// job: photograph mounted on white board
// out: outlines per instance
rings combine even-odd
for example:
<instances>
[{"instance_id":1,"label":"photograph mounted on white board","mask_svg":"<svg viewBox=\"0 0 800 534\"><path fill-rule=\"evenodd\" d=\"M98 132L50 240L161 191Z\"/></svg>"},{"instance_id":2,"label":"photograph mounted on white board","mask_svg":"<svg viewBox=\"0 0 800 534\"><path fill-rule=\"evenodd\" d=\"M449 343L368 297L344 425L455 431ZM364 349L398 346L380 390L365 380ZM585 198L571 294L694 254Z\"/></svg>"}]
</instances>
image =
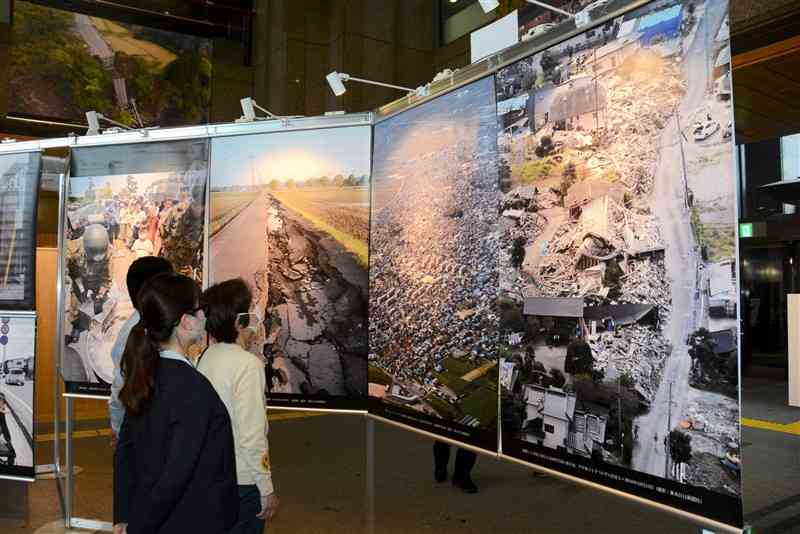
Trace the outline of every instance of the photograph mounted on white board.
<instances>
[{"instance_id":1,"label":"photograph mounted on white board","mask_svg":"<svg viewBox=\"0 0 800 534\"><path fill-rule=\"evenodd\" d=\"M714 503L739 502L741 492L739 427L735 207L727 0L657 0L595 29L511 65L497 73L502 232L500 287L501 348L505 377L502 389L504 452L536 463L533 451L558 451L560 456L579 457L671 482L709 505L699 512L736 524L741 518ZM567 421L559 433L554 417Z\"/></svg>"},{"instance_id":2,"label":"photograph mounted on white board","mask_svg":"<svg viewBox=\"0 0 800 534\"><path fill-rule=\"evenodd\" d=\"M496 294L497 282L497 205L499 198L496 158L497 140L493 77L478 81L379 123L375 128L370 259L370 396L378 400L370 405L371 412L447 437L497 450L497 416L498 382Z\"/></svg>"},{"instance_id":3,"label":"photograph mounted on white board","mask_svg":"<svg viewBox=\"0 0 800 534\"><path fill-rule=\"evenodd\" d=\"M65 223L64 279L65 295L63 331L65 344L62 356L62 373L69 393L108 394L114 371L111 350L121 329L134 311L126 285L127 270L133 261L144 256L158 256L169 260L177 271L202 283L203 277L206 179L207 175L207 141L165 143L131 148L125 160L117 160L124 148L115 147L87 149L94 152L74 151L73 176L69 179ZM85 175L86 171L98 174Z\"/></svg>"},{"instance_id":4,"label":"photograph mounted on white board","mask_svg":"<svg viewBox=\"0 0 800 534\"><path fill-rule=\"evenodd\" d=\"M4 476L31 478L35 477L34 446L35 442L34 421L34 391L36 336L36 314L3 316L0 311L0 479Z\"/></svg>"},{"instance_id":5,"label":"photograph mounted on white board","mask_svg":"<svg viewBox=\"0 0 800 534\"><path fill-rule=\"evenodd\" d=\"M263 324L249 349L267 362L268 402L273 406L287 405L298 407L365 410L367 390L367 310L371 128L367 125L219 138L212 140L209 264L211 284L237 277L244 279L253 291L252 311L261 318Z\"/></svg>"},{"instance_id":6,"label":"photograph mounted on white board","mask_svg":"<svg viewBox=\"0 0 800 534\"><path fill-rule=\"evenodd\" d=\"M29 310L35 309L35 244L37 211L36 207L41 163L41 154L37 152L0 155L0 309Z\"/></svg>"}]
</instances>

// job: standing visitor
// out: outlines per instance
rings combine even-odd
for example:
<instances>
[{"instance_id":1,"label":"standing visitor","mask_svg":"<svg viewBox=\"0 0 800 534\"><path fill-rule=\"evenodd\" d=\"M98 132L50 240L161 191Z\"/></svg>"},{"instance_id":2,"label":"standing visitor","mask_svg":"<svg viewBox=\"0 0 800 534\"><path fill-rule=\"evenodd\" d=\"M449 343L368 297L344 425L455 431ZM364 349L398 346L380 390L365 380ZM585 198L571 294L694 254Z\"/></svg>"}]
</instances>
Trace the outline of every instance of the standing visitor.
<instances>
[{"instance_id":1,"label":"standing visitor","mask_svg":"<svg viewBox=\"0 0 800 534\"><path fill-rule=\"evenodd\" d=\"M259 325L250 319L254 314L248 313L252 303L252 293L243 280L233 279L213 286L204 292L203 299L207 313L206 329L209 335L209 347L199 361L198 370L209 379L227 408L232 422L235 447L239 500L239 519L231 534L263 534L266 521L271 519L277 510L278 500L273 488L267 438L268 430L265 393L266 379L263 361L245 349Z\"/></svg>"},{"instance_id":2,"label":"standing visitor","mask_svg":"<svg viewBox=\"0 0 800 534\"><path fill-rule=\"evenodd\" d=\"M453 486L459 488L465 492L471 494L477 493L478 489L471 477L471 472L477 460L477 453L459 447L457 451L456 456L452 481ZM449 444L436 440L433 445L434 465L434 477L437 482L444 482L447 478L447 471L450 455L451 446Z\"/></svg>"},{"instance_id":3,"label":"standing visitor","mask_svg":"<svg viewBox=\"0 0 800 534\"><path fill-rule=\"evenodd\" d=\"M205 315L200 303L200 289L194 281L185 276L171 273L156 276L145 283L137 296L141 318L131 331L122 358L123 387L119 395L126 412L114 458L114 534L164 533L222 534L235 524L238 510L238 500L233 435L227 410L210 383L186 358L187 348L205 337Z\"/></svg>"},{"instance_id":4,"label":"standing visitor","mask_svg":"<svg viewBox=\"0 0 800 534\"><path fill-rule=\"evenodd\" d=\"M130 318L124 323L112 348L111 356L114 367L114 375L109 403L109 412L112 431L112 444L116 444L125 414L125 409L119 398L119 393L123 386L123 380L121 372L121 365L122 355L126 345L128 337L133 327L140 321L139 308L137 298L138 292L149 279L160 274L173 272L173 267L166 259L154 257L145 257L136 260L130 265L126 277L126 283L130 299L134 310Z\"/></svg>"}]
</instances>

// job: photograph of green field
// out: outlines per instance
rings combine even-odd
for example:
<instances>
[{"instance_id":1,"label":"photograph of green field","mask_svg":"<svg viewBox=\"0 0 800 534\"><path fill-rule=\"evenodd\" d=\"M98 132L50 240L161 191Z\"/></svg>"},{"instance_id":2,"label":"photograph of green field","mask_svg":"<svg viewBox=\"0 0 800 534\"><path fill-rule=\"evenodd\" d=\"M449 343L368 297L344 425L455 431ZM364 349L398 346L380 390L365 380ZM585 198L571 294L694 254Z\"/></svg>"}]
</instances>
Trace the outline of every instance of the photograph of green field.
<instances>
[{"instance_id":1,"label":"photograph of green field","mask_svg":"<svg viewBox=\"0 0 800 534\"><path fill-rule=\"evenodd\" d=\"M85 112L93 110L125 124L137 125L137 112L144 126L172 126L207 122L210 102L211 42L207 39L55 9L18 0L14 5L11 54L9 110L17 114L73 121L85 122Z\"/></svg>"},{"instance_id":2,"label":"photograph of green field","mask_svg":"<svg viewBox=\"0 0 800 534\"><path fill-rule=\"evenodd\" d=\"M214 140L211 177L210 237L211 283L241 276L254 291L253 310L265 320L260 339L250 350L267 360L269 400L273 404L289 397L315 398L335 407L338 399L365 398L367 391L367 319L369 212L370 130L367 126L320 131L285 132ZM349 150L331 148L343 143Z\"/></svg>"}]
</instances>

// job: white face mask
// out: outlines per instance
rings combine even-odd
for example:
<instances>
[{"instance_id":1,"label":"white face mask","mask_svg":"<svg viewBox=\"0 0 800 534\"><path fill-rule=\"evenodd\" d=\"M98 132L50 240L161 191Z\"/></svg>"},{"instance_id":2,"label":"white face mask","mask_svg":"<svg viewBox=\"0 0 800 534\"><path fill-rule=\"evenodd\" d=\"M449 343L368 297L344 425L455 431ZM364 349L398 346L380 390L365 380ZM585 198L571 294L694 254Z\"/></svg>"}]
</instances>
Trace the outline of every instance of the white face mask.
<instances>
[{"instance_id":1,"label":"white face mask","mask_svg":"<svg viewBox=\"0 0 800 534\"><path fill-rule=\"evenodd\" d=\"M185 328L189 337L187 345L191 345L205 341L206 331L205 332L206 320L204 312L201 308L200 310L196 311L194 315L186 315L189 319L188 328Z\"/></svg>"}]
</instances>

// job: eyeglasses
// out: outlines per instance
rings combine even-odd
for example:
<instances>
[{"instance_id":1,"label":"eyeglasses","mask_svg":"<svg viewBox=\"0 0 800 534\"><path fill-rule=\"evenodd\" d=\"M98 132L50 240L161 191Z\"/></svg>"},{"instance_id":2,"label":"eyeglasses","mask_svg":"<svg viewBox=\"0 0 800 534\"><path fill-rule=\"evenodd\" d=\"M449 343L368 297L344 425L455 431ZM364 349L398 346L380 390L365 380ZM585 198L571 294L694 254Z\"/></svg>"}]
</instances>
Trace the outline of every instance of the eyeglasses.
<instances>
[{"instance_id":1,"label":"eyeglasses","mask_svg":"<svg viewBox=\"0 0 800 534\"><path fill-rule=\"evenodd\" d=\"M249 312L245 313L238 313L235 319L236 323L247 328L257 332L258 327L263 322L262 318L258 312Z\"/></svg>"},{"instance_id":2,"label":"eyeglasses","mask_svg":"<svg viewBox=\"0 0 800 534\"><path fill-rule=\"evenodd\" d=\"M207 313L208 305L206 304L201 304L187 313L190 315L196 315L197 312L202 310L206 315Z\"/></svg>"}]
</instances>

